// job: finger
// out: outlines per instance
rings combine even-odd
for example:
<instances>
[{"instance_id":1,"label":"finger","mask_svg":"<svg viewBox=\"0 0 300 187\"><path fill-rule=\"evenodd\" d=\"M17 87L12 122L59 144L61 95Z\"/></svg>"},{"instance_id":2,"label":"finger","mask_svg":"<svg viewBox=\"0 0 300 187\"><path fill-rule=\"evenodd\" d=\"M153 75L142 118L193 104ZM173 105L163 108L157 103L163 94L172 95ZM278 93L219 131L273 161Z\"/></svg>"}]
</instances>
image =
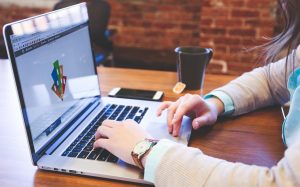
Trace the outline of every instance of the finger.
<instances>
[{"instance_id":1,"label":"finger","mask_svg":"<svg viewBox=\"0 0 300 187\"><path fill-rule=\"evenodd\" d=\"M182 118L175 123L173 123L172 127L173 125L173 130L172 134L175 138L176 137L179 135L180 129L182 122Z\"/></svg>"},{"instance_id":2,"label":"finger","mask_svg":"<svg viewBox=\"0 0 300 187\"><path fill-rule=\"evenodd\" d=\"M131 119L127 119L124 121L125 122L121 124L124 125L126 127L132 128L134 126L139 126L139 125L135 120Z\"/></svg>"},{"instance_id":3,"label":"finger","mask_svg":"<svg viewBox=\"0 0 300 187\"><path fill-rule=\"evenodd\" d=\"M102 126L104 126L112 128L116 126L120 123L119 121L111 120L104 120L101 125Z\"/></svg>"},{"instance_id":4,"label":"finger","mask_svg":"<svg viewBox=\"0 0 300 187\"><path fill-rule=\"evenodd\" d=\"M173 125L172 121L174 117L175 111L176 113L177 108L180 103L180 100L175 101L177 102L172 103L172 104L168 109L167 117L167 121L168 129L169 133L172 133L173 131Z\"/></svg>"},{"instance_id":5,"label":"finger","mask_svg":"<svg viewBox=\"0 0 300 187\"><path fill-rule=\"evenodd\" d=\"M206 125L208 125L209 119L209 118L208 114L205 114L199 117L194 119L192 123L193 129L198 129L203 126Z\"/></svg>"},{"instance_id":6,"label":"finger","mask_svg":"<svg viewBox=\"0 0 300 187\"><path fill-rule=\"evenodd\" d=\"M112 135L113 131L112 133L112 128L105 126L101 125L103 126L100 126L97 130L95 134L95 138L96 140L102 137L107 138L108 138Z\"/></svg>"},{"instance_id":7,"label":"finger","mask_svg":"<svg viewBox=\"0 0 300 187\"><path fill-rule=\"evenodd\" d=\"M109 145L110 140L108 139L101 139L103 138L96 140L93 145L93 147L94 149L99 148L103 148L108 150L110 146Z\"/></svg>"},{"instance_id":8,"label":"finger","mask_svg":"<svg viewBox=\"0 0 300 187\"><path fill-rule=\"evenodd\" d=\"M170 107L169 106L174 102L169 101L165 101L164 103L163 101L157 110L157 113L156 113L158 117L161 116L162 112L166 109Z\"/></svg>"},{"instance_id":9,"label":"finger","mask_svg":"<svg viewBox=\"0 0 300 187\"><path fill-rule=\"evenodd\" d=\"M181 121L184 115L193 116L195 115L195 111L193 110L196 110L197 105L201 104L202 102L203 101L199 100L198 96L192 95L194 96L188 96L184 98L176 111L175 115L174 113L174 118L172 122L175 124L178 122L176 121Z\"/></svg>"},{"instance_id":10,"label":"finger","mask_svg":"<svg viewBox=\"0 0 300 187\"><path fill-rule=\"evenodd\" d=\"M187 112L188 110L187 108L189 105L190 96L188 95L181 99L181 101L177 107L177 108L171 121L171 123L173 127L173 136L178 136L179 134L180 129L183 117Z\"/></svg>"}]
</instances>

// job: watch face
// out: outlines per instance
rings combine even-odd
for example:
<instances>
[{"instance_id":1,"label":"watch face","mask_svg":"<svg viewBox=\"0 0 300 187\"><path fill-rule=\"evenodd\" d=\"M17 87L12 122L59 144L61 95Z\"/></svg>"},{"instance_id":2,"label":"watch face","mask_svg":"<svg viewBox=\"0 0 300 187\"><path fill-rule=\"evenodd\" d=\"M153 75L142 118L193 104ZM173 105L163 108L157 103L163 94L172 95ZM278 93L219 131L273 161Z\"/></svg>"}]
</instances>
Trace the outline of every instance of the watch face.
<instances>
[{"instance_id":1,"label":"watch face","mask_svg":"<svg viewBox=\"0 0 300 187\"><path fill-rule=\"evenodd\" d=\"M144 153L150 148L152 143L148 141L143 141L139 143L135 146L135 147L133 151L134 153L139 155Z\"/></svg>"}]
</instances>

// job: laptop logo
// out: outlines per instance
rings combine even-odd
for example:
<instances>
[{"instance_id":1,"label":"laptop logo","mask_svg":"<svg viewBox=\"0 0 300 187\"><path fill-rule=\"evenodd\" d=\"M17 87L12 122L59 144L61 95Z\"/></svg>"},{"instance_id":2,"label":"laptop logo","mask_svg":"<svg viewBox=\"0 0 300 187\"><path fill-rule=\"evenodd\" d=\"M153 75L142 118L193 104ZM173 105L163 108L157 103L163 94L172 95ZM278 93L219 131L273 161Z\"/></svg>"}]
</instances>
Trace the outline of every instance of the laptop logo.
<instances>
[{"instance_id":1,"label":"laptop logo","mask_svg":"<svg viewBox=\"0 0 300 187\"><path fill-rule=\"evenodd\" d=\"M67 77L63 75L63 65L60 65L58 60L56 60L53 64L53 69L51 75L54 82L51 88L52 90L56 95L58 97L63 101L65 90L66 83Z\"/></svg>"}]
</instances>

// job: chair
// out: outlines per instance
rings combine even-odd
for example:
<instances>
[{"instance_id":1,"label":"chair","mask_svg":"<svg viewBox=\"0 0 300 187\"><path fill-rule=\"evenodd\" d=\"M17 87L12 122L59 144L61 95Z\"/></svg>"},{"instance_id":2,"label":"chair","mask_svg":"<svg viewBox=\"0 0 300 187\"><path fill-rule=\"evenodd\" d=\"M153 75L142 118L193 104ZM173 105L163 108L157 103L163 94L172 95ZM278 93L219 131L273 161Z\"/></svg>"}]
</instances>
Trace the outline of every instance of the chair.
<instances>
[{"instance_id":1,"label":"chair","mask_svg":"<svg viewBox=\"0 0 300 187\"><path fill-rule=\"evenodd\" d=\"M0 59L7 59L8 57L6 50L5 43L3 38L0 33Z\"/></svg>"},{"instance_id":2,"label":"chair","mask_svg":"<svg viewBox=\"0 0 300 187\"><path fill-rule=\"evenodd\" d=\"M115 30L108 30L107 28L109 21L111 9L110 4L105 0L86 0L88 1L80 0L62 0L56 4L55 3L54 10L55 10L83 2L87 2L87 6L90 23L91 39L93 44L93 48L95 56L95 60L97 65L103 64L104 65L113 65L112 50L113 52L113 43L111 37L115 34Z\"/></svg>"},{"instance_id":3,"label":"chair","mask_svg":"<svg viewBox=\"0 0 300 187\"><path fill-rule=\"evenodd\" d=\"M0 59L7 59L8 57L6 50L6 49L3 39L0 39Z\"/></svg>"}]
</instances>

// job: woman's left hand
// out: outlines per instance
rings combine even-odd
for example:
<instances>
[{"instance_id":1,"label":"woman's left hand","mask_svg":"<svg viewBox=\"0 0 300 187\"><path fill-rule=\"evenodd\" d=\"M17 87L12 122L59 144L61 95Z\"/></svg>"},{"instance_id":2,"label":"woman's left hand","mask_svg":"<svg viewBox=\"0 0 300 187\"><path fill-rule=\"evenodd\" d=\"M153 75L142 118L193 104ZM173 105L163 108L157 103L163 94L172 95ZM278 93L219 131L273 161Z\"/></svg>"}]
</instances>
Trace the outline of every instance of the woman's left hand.
<instances>
[{"instance_id":1,"label":"woman's left hand","mask_svg":"<svg viewBox=\"0 0 300 187\"><path fill-rule=\"evenodd\" d=\"M125 162L130 164L135 165L133 160L131 156L131 153L137 143L147 138L151 138L150 134L149 134L138 124L132 120L126 120L121 122L117 121L109 120L105 120L95 133L95 139L94 148L98 148L101 147L107 150Z\"/></svg>"}]
</instances>

